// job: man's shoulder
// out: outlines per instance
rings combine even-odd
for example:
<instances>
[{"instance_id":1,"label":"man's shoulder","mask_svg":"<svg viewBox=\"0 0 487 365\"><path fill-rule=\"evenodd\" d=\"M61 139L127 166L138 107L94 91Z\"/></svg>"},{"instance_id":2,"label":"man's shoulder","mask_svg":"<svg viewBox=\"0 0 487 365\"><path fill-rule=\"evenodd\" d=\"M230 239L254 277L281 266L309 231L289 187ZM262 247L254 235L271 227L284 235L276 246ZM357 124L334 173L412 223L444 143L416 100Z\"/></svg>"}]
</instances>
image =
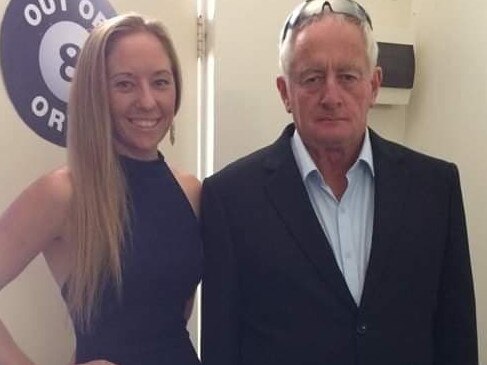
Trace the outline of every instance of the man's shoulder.
<instances>
[{"instance_id":1,"label":"man's shoulder","mask_svg":"<svg viewBox=\"0 0 487 365\"><path fill-rule=\"evenodd\" d=\"M207 182L212 183L216 183L220 182L229 183L235 181L239 181L251 179L261 174L265 169L266 162L272 154L274 149L274 145L269 145L238 159L230 163L214 174L206 179Z\"/></svg>"},{"instance_id":2,"label":"man's shoulder","mask_svg":"<svg viewBox=\"0 0 487 365\"><path fill-rule=\"evenodd\" d=\"M412 167L423 168L446 168L450 167L454 164L442 158L436 157L415 149L384 138L371 130L371 140L374 157L374 159L379 158L379 159L384 157L393 158L405 163Z\"/></svg>"}]
</instances>

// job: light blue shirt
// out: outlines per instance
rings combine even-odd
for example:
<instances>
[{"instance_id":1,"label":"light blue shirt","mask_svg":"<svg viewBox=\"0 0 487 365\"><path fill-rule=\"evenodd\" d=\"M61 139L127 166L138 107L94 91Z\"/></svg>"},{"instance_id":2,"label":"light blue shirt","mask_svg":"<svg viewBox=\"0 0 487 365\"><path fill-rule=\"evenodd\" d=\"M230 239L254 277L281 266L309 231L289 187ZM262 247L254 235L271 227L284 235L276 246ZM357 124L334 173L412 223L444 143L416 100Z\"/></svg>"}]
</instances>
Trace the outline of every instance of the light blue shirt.
<instances>
[{"instance_id":1,"label":"light blue shirt","mask_svg":"<svg viewBox=\"0 0 487 365\"><path fill-rule=\"evenodd\" d=\"M371 249L374 208L374 172L372 152L368 129L359 156L346 175L348 184L340 202L336 198L331 189L326 183L308 152L296 130L291 140L291 145L294 156L315 213L333 251L337 264L358 307L360 303Z\"/></svg>"}]
</instances>

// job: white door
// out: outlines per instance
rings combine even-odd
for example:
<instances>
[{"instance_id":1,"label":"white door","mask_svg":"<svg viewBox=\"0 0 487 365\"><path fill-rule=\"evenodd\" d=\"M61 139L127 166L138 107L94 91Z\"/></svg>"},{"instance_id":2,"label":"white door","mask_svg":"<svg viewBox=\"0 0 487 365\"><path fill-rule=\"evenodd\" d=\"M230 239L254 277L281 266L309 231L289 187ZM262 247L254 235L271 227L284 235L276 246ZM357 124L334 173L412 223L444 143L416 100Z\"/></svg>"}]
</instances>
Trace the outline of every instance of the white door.
<instances>
[{"instance_id":1,"label":"white door","mask_svg":"<svg viewBox=\"0 0 487 365\"><path fill-rule=\"evenodd\" d=\"M283 109L275 84L275 79L278 73L278 39L279 31L289 10L299 3L299 0L276 0L260 1L254 0L232 1L216 0L213 38L213 47L215 55L215 144L214 167L216 171L237 158L274 141L290 119Z\"/></svg>"},{"instance_id":2,"label":"white door","mask_svg":"<svg viewBox=\"0 0 487 365\"><path fill-rule=\"evenodd\" d=\"M161 20L171 33L182 64L183 76L183 93L181 109L176 118L176 145L172 146L165 142L161 147L169 162L196 175L197 165L197 141L196 14L196 0L52 0L2 0L0 4L0 15L2 19L10 3L20 4L28 10L33 24L42 16L47 22L51 11L58 13L74 6L82 6L87 15L97 8L97 4L109 3L117 13L133 11ZM74 345L72 330L63 301L42 257L37 257L21 276L0 292L0 317L6 324L17 342L38 365L66 365L70 360ZM65 149L43 139L23 122L7 93L5 78L2 78L0 86L0 164L2 171L0 175L0 213L31 182L42 174L65 163ZM196 321L194 317L188 326L193 340L196 344ZM18 48L25 47L25 43L18 41Z\"/></svg>"}]
</instances>

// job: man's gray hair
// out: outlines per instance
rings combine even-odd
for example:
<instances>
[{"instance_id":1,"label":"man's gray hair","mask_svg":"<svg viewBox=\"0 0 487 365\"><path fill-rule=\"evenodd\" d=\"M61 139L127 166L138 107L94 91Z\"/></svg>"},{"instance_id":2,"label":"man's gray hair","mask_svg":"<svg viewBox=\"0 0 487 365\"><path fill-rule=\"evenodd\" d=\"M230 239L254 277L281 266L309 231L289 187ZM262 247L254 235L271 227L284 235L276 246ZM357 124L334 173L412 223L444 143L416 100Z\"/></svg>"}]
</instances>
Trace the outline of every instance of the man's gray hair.
<instances>
[{"instance_id":1,"label":"man's gray hair","mask_svg":"<svg viewBox=\"0 0 487 365\"><path fill-rule=\"evenodd\" d=\"M369 24L365 21L360 21L357 19L344 14L331 12L326 11L313 15L291 30L289 31L287 36L283 41L279 43L279 65L281 72L284 76L289 76L289 69L292 59L293 48L295 39L298 33L311 24L326 17L332 16L343 21L354 23L361 29L363 34L370 68L374 68L377 64L379 49L371 28Z\"/></svg>"}]
</instances>

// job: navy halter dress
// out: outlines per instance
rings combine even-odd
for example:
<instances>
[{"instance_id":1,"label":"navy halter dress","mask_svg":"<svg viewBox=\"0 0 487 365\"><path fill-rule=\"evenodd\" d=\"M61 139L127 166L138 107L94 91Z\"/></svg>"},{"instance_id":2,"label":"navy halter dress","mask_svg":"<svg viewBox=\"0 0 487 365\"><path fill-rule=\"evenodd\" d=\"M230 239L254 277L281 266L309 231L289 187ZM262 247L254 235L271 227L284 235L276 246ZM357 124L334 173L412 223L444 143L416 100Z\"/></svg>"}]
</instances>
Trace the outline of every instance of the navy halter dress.
<instances>
[{"instance_id":1,"label":"navy halter dress","mask_svg":"<svg viewBox=\"0 0 487 365\"><path fill-rule=\"evenodd\" d=\"M107 286L102 299L101 310L90 333L83 333L76 328L76 364L98 359L104 359L120 365L198 365L199 361L190 341L184 317L185 304L193 294L201 277L202 267L202 247L197 220L187 199L162 157L154 161L140 161L121 156L122 165L125 170L131 202L131 242L125 246L123 257L123 286L122 297L119 301L112 286Z\"/></svg>"}]
</instances>

